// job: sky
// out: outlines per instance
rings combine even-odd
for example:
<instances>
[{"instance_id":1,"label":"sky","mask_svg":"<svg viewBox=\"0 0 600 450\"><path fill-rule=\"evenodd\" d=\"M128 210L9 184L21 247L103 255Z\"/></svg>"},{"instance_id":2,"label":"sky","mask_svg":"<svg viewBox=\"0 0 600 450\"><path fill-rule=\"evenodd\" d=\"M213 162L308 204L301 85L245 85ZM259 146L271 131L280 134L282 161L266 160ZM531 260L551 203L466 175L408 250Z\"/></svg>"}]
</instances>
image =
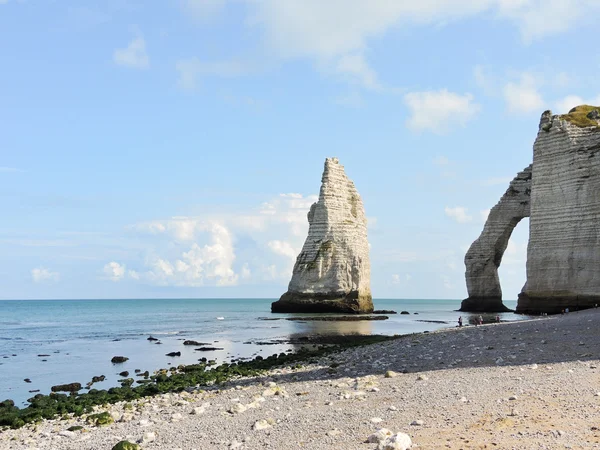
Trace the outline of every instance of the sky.
<instances>
[{"instance_id":1,"label":"sky","mask_svg":"<svg viewBox=\"0 0 600 450\"><path fill-rule=\"evenodd\" d=\"M580 103L600 104L600 59L595 38L600 2L593 0L170 0L150 2L132 0L0 0L0 299L279 297L285 290L308 229L306 213L317 198L325 157L337 156L362 197L368 220L373 298L466 298L463 255L482 230L486 215L508 187L508 182L530 163L540 115L546 108L561 114ZM499 270L505 299L515 299L524 284L528 225L526 218L516 227Z\"/></svg>"}]
</instances>

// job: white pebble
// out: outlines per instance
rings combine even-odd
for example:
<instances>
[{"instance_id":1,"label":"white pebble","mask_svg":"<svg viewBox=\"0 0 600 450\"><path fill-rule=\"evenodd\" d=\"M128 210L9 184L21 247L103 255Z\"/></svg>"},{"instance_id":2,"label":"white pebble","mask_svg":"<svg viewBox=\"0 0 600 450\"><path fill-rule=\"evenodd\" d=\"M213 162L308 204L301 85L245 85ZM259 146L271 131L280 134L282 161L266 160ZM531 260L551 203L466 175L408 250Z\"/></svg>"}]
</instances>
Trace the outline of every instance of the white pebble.
<instances>
[{"instance_id":1,"label":"white pebble","mask_svg":"<svg viewBox=\"0 0 600 450\"><path fill-rule=\"evenodd\" d=\"M256 430L263 430L269 428L273 427L272 426L267 420L263 419L256 421L253 426L253 429Z\"/></svg>"}]
</instances>

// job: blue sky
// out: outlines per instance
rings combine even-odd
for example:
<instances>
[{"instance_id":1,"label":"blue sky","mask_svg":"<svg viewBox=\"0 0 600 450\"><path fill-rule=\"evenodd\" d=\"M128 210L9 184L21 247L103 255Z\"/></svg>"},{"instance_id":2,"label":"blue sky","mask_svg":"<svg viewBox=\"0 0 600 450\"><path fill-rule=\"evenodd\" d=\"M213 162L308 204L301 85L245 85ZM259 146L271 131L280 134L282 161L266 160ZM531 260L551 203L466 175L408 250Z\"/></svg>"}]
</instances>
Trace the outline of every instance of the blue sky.
<instances>
[{"instance_id":1,"label":"blue sky","mask_svg":"<svg viewBox=\"0 0 600 450\"><path fill-rule=\"evenodd\" d=\"M286 290L293 263L307 232L306 212L318 193L324 157L337 156L361 194L368 218L374 298L465 298L463 254L482 229L486 212L506 190L509 180L530 163L540 114L547 108L561 114L579 103L600 103L597 75L600 63L594 37L600 2L585 0L422 0L418 2L374 0L190 0L155 2L104 0L73 1L0 0L0 298L277 297ZM526 220L515 231L500 270L505 298L515 298L525 280Z\"/></svg>"}]
</instances>

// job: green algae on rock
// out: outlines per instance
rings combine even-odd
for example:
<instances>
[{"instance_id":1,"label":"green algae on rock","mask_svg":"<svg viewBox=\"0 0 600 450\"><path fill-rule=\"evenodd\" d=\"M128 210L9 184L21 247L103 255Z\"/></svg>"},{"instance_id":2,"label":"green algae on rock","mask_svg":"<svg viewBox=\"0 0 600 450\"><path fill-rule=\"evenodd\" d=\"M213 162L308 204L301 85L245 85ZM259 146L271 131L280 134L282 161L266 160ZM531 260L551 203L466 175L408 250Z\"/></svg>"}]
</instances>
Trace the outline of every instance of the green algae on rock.
<instances>
[{"instance_id":1,"label":"green algae on rock","mask_svg":"<svg viewBox=\"0 0 600 450\"><path fill-rule=\"evenodd\" d=\"M114 446L113 445L112 450L141 450L140 446L134 443L124 440L125 441L121 441Z\"/></svg>"},{"instance_id":2,"label":"green algae on rock","mask_svg":"<svg viewBox=\"0 0 600 450\"><path fill-rule=\"evenodd\" d=\"M114 420L108 412L102 412L100 413L92 414L87 417L86 421L92 425L99 426L103 426L113 424Z\"/></svg>"},{"instance_id":3,"label":"green algae on rock","mask_svg":"<svg viewBox=\"0 0 600 450\"><path fill-rule=\"evenodd\" d=\"M367 343L372 343L395 339L394 337L372 336L365 340L358 340L313 350L302 348L295 353L285 354L274 354L265 358L258 356L250 361L241 361L234 363L226 363L210 368L212 361L206 363L175 367L168 370L162 370L151 376L149 382L138 386L130 386L114 387L107 390L91 389L85 393L68 395L55 393L47 395L39 394L29 399L30 405L24 408L17 408L11 399L0 403L0 430L4 427L17 428L46 419L71 416L79 417L85 414L93 414L89 418L94 416L94 406L112 404L123 401L128 402L142 398L170 392L180 392L191 388L193 389L212 384L219 384L234 378L256 376L268 370L285 365L297 367L300 362Z\"/></svg>"}]
</instances>

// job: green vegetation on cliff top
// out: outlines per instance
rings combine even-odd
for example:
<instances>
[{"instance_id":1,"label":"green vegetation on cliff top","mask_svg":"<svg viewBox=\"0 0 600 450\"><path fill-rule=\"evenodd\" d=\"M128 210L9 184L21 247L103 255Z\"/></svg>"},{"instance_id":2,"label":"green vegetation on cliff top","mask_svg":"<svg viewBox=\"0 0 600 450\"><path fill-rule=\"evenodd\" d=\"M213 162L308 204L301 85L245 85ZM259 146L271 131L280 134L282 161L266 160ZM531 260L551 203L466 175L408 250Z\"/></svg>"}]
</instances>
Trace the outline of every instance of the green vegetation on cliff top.
<instances>
[{"instance_id":1,"label":"green vegetation on cliff top","mask_svg":"<svg viewBox=\"0 0 600 450\"><path fill-rule=\"evenodd\" d=\"M568 114L564 114L559 116L561 120L562 119L567 121L576 126L581 127L600 127L599 122L588 117L588 114L594 110L600 111L600 107L596 106L586 105L581 105L571 109Z\"/></svg>"}]
</instances>

